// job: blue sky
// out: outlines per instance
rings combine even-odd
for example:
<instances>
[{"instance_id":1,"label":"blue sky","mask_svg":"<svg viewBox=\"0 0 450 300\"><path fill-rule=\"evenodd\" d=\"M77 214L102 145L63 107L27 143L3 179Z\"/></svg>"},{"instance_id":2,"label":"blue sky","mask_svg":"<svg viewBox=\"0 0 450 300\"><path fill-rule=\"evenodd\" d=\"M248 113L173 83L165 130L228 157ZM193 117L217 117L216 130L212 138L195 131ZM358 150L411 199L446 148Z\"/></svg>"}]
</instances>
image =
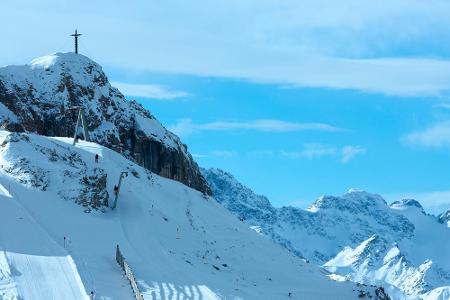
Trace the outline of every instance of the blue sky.
<instances>
[{"instance_id":1,"label":"blue sky","mask_svg":"<svg viewBox=\"0 0 450 300\"><path fill-rule=\"evenodd\" d=\"M0 27L9 29L0 31L0 65L25 63L36 57L58 51L70 51L73 46L69 35L76 27L83 35L80 40L80 52L100 63L113 83L131 99L137 99L165 125L180 135L201 166L224 168L257 192L268 196L275 205L296 205L305 207L322 194L340 194L353 187L379 193L394 201L401 197L416 197L433 213L450 207L450 98L450 1L444 1L323 1L191 1L137 1L113 4L109 1L19 1L7 4L0 13Z\"/></svg>"}]
</instances>

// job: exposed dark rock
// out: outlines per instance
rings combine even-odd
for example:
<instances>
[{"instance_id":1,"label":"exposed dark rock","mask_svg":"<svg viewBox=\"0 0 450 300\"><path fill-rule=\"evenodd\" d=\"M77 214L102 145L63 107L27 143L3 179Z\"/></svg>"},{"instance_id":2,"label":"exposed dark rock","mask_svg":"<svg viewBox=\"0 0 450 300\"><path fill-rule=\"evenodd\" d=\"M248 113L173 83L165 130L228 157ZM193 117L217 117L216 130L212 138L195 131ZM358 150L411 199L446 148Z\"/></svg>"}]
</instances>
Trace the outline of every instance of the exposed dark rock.
<instances>
[{"instance_id":1,"label":"exposed dark rock","mask_svg":"<svg viewBox=\"0 0 450 300\"><path fill-rule=\"evenodd\" d=\"M86 175L82 178L80 183L82 184L83 188L80 192L79 196L76 198L76 202L86 207L90 207L96 209L103 207L107 207L108 205L109 194L107 190L107 176L102 169L94 168L94 174Z\"/></svg>"}]
</instances>

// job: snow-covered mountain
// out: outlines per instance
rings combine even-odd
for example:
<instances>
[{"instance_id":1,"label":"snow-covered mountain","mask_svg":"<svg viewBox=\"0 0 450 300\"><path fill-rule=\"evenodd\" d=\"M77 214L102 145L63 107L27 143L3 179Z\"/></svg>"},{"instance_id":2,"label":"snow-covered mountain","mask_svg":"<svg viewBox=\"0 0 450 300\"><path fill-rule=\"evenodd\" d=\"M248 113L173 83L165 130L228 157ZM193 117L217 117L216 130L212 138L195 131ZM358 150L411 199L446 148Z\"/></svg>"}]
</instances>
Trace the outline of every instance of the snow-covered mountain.
<instances>
[{"instance_id":1,"label":"snow-covered mountain","mask_svg":"<svg viewBox=\"0 0 450 300\"><path fill-rule=\"evenodd\" d=\"M145 299L365 299L387 299L382 289L348 282L339 282L325 270L308 263L253 231L210 197L178 182L161 177L134 163L118 153L97 144L81 141L73 147L71 138L46 137L29 133L16 133L0 130L0 299L69 299L87 299L90 292L95 291L96 299L135 299L130 288L115 260L115 246L119 245L135 276ZM129 174L123 179L116 210L109 209L113 198L113 188L124 170ZM99 154L99 161L95 162L94 155Z\"/></svg>"},{"instance_id":2,"label":"snow-covered mountain","mask_svg":"<svg viewBox=\"0 0 450 300\"><path fill-rule=\"evenodd\" d=\"M35 59L29 65L19 66L9 66L0 68L0 127L12 131L26 131L48 136L60 136L73 137L79 107L83 108L91 140L123 154L129 159L162 176L177 180L200 191L210 193L209 188L186 147L177 136L165 129L155 117L135 101L127 101L118 89L111 86L101 66L83 55L72 53L58 53Z\"/></svg>"},{"instance_id":3,"label":"snow-covered mountain","mask_svg":"<svg viewBox=\"0 0 450 300\"><path fill-rule=\"evenodd\" d=\"M450 229L444 223L448 222L448 212L439 218L425 213L419 202L410 199L394 202L389 206L381 196L357 190L352 190L340 197L324 196L315 201L307 210L291 207L274 208L266 197L257 195L237 181L232 175L219 169L201 170L210 185L215 199L258 232L267 236L297 255L326 268L331 272L357 282L383 285L394 299L450 299Z\"/></svg>"},{"instance_id":4,"label":"snow-covered mountain","mask_svg":"<svg viewBox=\"0 0 450 300\"><path fill-rule=\"evenodd\" d=\"M448 227L450 227L450 209L440 215L439 217L439 221L442 223L447 224Z\"/></svg>"}]
</instances>

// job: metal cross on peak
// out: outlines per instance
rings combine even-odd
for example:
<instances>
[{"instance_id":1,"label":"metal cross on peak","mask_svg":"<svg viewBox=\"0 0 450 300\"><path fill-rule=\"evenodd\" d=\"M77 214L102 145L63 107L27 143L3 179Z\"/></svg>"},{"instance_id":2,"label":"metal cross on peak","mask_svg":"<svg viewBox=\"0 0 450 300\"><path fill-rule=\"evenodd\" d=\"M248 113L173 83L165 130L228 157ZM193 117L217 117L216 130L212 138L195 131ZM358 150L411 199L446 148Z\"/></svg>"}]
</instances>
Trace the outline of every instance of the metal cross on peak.
<instances>
[{"instance_id":1,"label":"metal cross on peak","mask_svg":"<svg viewBox=\"0 0 450 300\"><path fill-rule=\"evenodd\" d=\"M74 36L75 42L75 52L77 55L78 51L78 37L82 35L82 34L77 33L77 31L76 29L74 34L71 34L71 36Z\"/></svg>"}]
</instances>

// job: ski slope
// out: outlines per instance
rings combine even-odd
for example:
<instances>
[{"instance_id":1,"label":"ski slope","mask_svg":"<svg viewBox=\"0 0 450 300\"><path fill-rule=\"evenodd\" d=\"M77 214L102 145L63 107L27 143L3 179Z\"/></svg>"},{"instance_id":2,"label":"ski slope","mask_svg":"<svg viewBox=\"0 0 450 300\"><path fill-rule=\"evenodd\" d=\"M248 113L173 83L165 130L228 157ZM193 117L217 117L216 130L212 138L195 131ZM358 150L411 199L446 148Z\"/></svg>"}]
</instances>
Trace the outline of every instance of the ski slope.
<instances>
[{"instance_id":1,"label":"ski slope","mask_svg":"<svg viewBox=\"0 0 450 300\"><path fill-rule=\"evenodd\" d=\"M70 255L43 230L14 198L1 195L1 203L0 218L1 222L0 235L0 269L2 270L0 280L0 298L5 299L63 299L67 297L74 299L88 299L87 295L75 264Z\"/></svg>"},{"instance_id":2,"label":"ski slope","mask_svg":"<svg viewBox=\"0 0 450 300\"><path fill-rule=\"evenodd\" d=\"M145 299L358 299L362 293L377 300L375 287L358 286L354 283L333 281L324 270L307 263L254 232L241 222L214 200L175 181L159 177L127 160L119 154L96 144L81 141L74 148L70 138L51 138L30 134L18 134L0 130L0 299L86 299L91 291L95 292L96 299L134 299L131 290L115 260L115 248L117 243L132 268ZM124 178L116 211L100 205L96 210L91 204L79 200L86 191L86 186L96 190L91 196L108 194L111 205L113 188L123 170L128 172L128 177ZM103 173L107 175L105 188L101 185ZM94 163L94 154L100 154L99 164Z\"/></svg>"}]
</instances>

